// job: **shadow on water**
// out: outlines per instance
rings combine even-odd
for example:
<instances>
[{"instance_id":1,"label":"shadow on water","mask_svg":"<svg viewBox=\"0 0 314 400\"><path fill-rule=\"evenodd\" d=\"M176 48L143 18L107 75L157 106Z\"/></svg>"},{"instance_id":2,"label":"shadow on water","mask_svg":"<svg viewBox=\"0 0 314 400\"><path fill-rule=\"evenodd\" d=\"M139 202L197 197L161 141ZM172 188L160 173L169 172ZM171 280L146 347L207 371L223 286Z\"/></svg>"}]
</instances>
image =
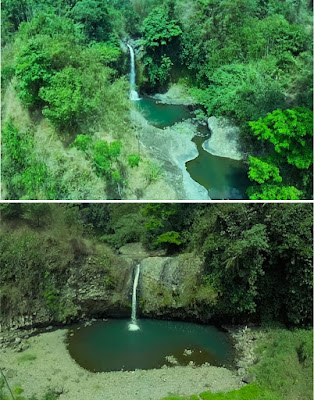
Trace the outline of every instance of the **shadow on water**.
<instances>
[{"instance_id":1,"label":"shadow on water","mask_svg":"<svg viewBox=\"0 0 314 400\"><path fill-rule=\"evenodd\" d=\"M232 361L232 347L227 335L215 327L185 322L152 320L146 319L139 321L140 330L133 332L128 331L128 320L110 320L106 322L96 322L92 326L84 327L83 325L75 327L69 330L67 340L68 349L70 354L80 366L93 372L107 372L111 371L160 368L164 365L172 366L173 356L177 361L177 365L187 365L192 362L197 366L209 363L215 366L230 365Z\"/></svg>"}]
</instances>

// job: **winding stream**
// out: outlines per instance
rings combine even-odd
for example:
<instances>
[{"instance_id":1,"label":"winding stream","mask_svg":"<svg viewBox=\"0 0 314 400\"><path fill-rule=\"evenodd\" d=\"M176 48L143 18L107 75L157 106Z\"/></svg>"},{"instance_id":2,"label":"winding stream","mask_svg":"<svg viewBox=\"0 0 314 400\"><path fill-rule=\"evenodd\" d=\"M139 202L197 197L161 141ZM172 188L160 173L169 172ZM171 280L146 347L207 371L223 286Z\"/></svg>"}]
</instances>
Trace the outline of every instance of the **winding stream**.
<instances>
[{"instance_id":1,"label":"winding stream","mask_svg":"<svg viewBox=\"0 0 314 400\"><path fill-rule=\"evenodd\" d=\"M198 129L201 136L195 136L192 140L196 145L199 153L196 158L186 162L186 168L192 179L197 182L208 190L209 197L214 200L233 199L247 199L246 190L249 185L249 180L247 174L247 168L242 161L240 161L213 155L203 149L202 145L210 136L210 131L206 126L199 125ZM142 113L149 123L159 128L165 128L195 116L185 105L177 105L163 104L156 100L148 96L144 96L136 103Z\"/></svg>"},{"instance_id":2,"label":"winding stream","mask_svg":"<svg viewBox=\"0 0 314 400\"><path fill-rule=\"evenodd\" d=\"M191 140L196 144L199 154L195 159L187 162L186 165L187 170L192 178L207 189L212 200L230 199L234 200L237 199L241 200L247 198L246 190L249 185L249 180L247 174L247 167L240 161L222 157L215 156L204 150L202 146L205 140L209 138L210 134L209 131L207 137L196 136Z\"/></svg>"},{"instance_id":3,"label":"winding stream","mask_svg":"<svg viewBox=\"0 0 314 400\"><path fill-rule=\"evenodd\" d=\"M235 200L247 199L246 190L249 185L249 180L247 174L247 168L242 161L216 156L209 153L203 149L202 145L206 139L210 138L210 133L207 128L199 125L200 136L195 136L192 140L196 145L199 153L197 157L185 163L186 169L193 180L202 186L207 189L210 199L217 200L226 200L230 199ZM140 98L136 90L135 57L133 48L128 44L131 58L130 75L130 99L136 102L138 108L149 123L154 126L162 129L183 121L194 117L194 115L187 106L181 105L164 104L147 95Z\"/></svg>"}]
</instances>

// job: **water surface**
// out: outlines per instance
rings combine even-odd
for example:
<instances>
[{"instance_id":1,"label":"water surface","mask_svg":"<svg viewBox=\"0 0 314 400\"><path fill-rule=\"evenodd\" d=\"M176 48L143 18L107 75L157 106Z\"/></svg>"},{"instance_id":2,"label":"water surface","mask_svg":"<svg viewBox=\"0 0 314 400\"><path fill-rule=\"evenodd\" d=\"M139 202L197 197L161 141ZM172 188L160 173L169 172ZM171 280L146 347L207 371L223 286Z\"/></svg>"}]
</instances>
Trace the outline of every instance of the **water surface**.
<instances>
[{"instance_id":1,"label":"water surface","mask_svg":"<svg viewBox=\"0 0 314 400\"><path fill-rule=\"evenodd\" d=\"M211 136L208 127L199 126L199 130L202 136L195 136L193 140L197 146L199 154L195 159L187 162L186 167L192 179L197 182L208 190L210 199L219 200L229 199L236 200L247 199L246 190L250 183L247 174L247 167L242 161L234 160L228 158L216 156L209 153L202 148L203 142ZM137 103L140 110L146 119L153 125L159 128L163 128L193 117L193 113L186 106L178 105L163 104L152 98L143 96Z\"/></svg>"},{"instance_id":2,"label":"water surface","mask_svg":"<svg viewBox=\"0 0 314 400\"><path fill-rule=\"evenodd\" d=\"M144 96L136 103L144 116L151 124L159 128L163 128L174 125L176 123L192 117L192 115L187 106L181 105L176 105L164 104L160 103L155 99L150 97Z\"/></svg>"},{"instance_id":3,"label":"water surface","mask_svg":"<svg viewBox=\"0 0 314 400\"><path fill-rule=\"evenodd\" d=\"M68 349L71 355L79 365L88 370L95 372L103 372L124 370L147 369L159 368L165 365L172 365L165 357L173 355L180 365L188 365L191 361L196 365L201 365L207 362L212 365L219 366L230 364L232 356L232 347L226 334L215 327L184 322L170 321L163 321L146 319L137 321L141 330L131 332L128 329L129 320L110 320L106 322L97 322L88 327L78 326L69 330L68 337Z\"/></svg>"},{"instance_id":4,"label":"water surface","mask_svg":"<svg viewBox=\"0 0 314 400\"><path fill-rule=\"evenodd\" d=\"M195 159L187 162L186 165L187 170L193 179L203 186L208 190L210 198L214 200L233 199L231 200L242 199L247 199L246 190L250 183L247 174L247 168L242 161L234 160L228 158L215 156L209 153L202 148L202 145L206 139L206 137L195 136L192 141L197 145L199 155Z\"/></svg>"}]
</instances>

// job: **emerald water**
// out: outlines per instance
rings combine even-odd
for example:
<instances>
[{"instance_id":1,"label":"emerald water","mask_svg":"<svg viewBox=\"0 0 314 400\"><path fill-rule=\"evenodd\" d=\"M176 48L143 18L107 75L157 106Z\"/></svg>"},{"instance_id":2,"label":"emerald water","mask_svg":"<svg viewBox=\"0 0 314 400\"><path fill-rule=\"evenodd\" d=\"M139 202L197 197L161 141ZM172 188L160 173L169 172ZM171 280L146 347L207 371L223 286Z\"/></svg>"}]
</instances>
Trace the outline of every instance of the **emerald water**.
<instances>
[{"instance_id":1,"label":"emerald water","mask_svg":"<svg viewBox=\"0 0 314 400\"><path fill-rule=\"evenodd\" d=\"M195 159L187 162L186 167L193 180L197 181L208 190L210 198L214 200L229 199L235 200L238 199L247 199L246 190L249 185L249 180L247 174L247 167L240 161L222 157L214 156L203 149L202 145L206 138L197 136L192 139L197 146L199 154Z\"/></svg>"},{"instance_id":2,"label":"emerald water","mask_svg":"<svg viewBox=\"0 0 314 400\"><path fill-rule=\"evenodd\" d=\"M203 142L211 136L207 127L198 126L203 136L194 136L193 141L197 146L199 154L195 159L187 162L186 167L192 179L207 189L211 199L216 200L230 199L234 200L239 199L247 199L246 190L249 185L249 180L247 174L247 168L242 161L234 160L228 158L216 156L209 153L202 148ZM155 99L148 97L143 97L136 102L142 113L149 122L153 125L160 128L164 128L194 116L186 106L165 104L158 103Z\"/></svg>"},{"instance_id":3,"label":"emerald water","mask_svg":"<svg viewBox=\"0 0 314 400\"><path fill-rule=\"evenodd\" d=\"M201 325L185 322L152 320L148 319L142 319L138 321L140 329L136 331L128 331L129 320L109 320L105 322L97 322L88 327L78 326L69 330L67 340L69 353L76 361L82 367L93 372L107 372L111 371L160 368L164 365L171 365L165 357L172 356L178 361L178 365L188 365L191 361L196 365L201 365L207 362L212 365L219 366L230 364L232 356L232 347L225 333L212 326Z\"/></svg>"},{"instance_id":4,"label":"emerald water","mask_svg":"<svg viewBox=\"0 0 314 400\"><path fill-rule=\"evenodd\" d=\"M189 118L192 116L187 106L177 105L163 104L150 97L144 96L136 103L144 116L151 124L159 128L164 128L175 124Z\"/></svg>"}]
</instances>

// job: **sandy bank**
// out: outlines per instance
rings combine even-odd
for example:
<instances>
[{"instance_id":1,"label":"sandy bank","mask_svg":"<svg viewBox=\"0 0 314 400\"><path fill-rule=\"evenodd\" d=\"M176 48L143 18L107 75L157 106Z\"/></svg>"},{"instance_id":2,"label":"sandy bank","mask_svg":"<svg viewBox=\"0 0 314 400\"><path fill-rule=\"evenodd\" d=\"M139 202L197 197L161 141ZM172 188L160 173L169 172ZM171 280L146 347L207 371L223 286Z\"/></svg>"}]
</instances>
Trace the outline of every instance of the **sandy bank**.
<instances>
[{"instance_id":1,"label":"sandy bank","mask_svg":"<svg viewBox=\"0 0 314 400\"><path fill-rule=\"evenodd\" d=\"M50 389L62 392L59 400L158 400L170 394L184 394L189 395L206 391L228 391L239 387L241 381L232 372L224 368L205 366L196 368L190 367L177 367L155 370L138 370L130 372L92 373L81 368L70 356L66 348L64 341L67 330L62 329L52 332L39 334L26 340L29 347L26 351L20 352L7 348L2 351L1 363L12 387L21 386L24 390L24 396L41 395Z\"/></svg>"}]
</instances>

